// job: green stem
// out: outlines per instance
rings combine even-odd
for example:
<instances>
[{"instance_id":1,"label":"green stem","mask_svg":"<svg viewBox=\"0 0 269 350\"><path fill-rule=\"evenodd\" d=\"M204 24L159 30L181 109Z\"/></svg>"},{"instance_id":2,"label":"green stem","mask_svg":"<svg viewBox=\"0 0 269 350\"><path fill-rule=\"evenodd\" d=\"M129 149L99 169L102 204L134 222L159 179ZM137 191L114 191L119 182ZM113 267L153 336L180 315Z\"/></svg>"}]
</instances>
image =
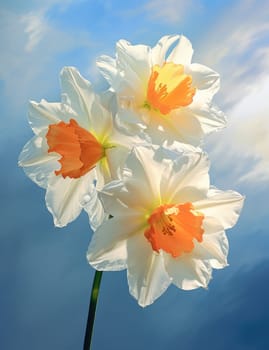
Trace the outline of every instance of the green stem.
<instances>
[{"instance_id":1,"label":"green stem","mask_svg":"<svg viewBox=\"0 0 269 350\"><path fill-rule=\"evenodd\" d=\"M91 296L89 308L88 317L85 335L84 341L84 345L83 350L88 350L90 349L92 336L93 328L94 324L96 307L98 299L99 291L102 275L102 271L96 271L95 273L91 294Z\"/></svg>"}]
</instances>

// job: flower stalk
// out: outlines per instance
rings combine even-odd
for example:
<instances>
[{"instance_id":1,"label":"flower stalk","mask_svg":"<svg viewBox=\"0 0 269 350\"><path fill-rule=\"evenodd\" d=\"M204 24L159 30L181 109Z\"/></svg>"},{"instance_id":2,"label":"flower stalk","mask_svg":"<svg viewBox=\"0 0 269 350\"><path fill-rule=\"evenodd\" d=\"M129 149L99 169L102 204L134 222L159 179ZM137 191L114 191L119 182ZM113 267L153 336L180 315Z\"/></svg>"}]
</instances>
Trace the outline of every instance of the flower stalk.
<instances>
[{"instance_id":1,"label":"flower stalk","mask_svg":"<svg viewBox=\"0 0 269 350\"><path fill-rule=\"evenodd\" d=\"M84 345L83 350L90 350L94 323L95 319L95 315L98 298L99 292L102 276L102 271L95 271L94 281L93 282L90 301L88 316L86 329L84 341Z\"/></svg>"}]
</instances>

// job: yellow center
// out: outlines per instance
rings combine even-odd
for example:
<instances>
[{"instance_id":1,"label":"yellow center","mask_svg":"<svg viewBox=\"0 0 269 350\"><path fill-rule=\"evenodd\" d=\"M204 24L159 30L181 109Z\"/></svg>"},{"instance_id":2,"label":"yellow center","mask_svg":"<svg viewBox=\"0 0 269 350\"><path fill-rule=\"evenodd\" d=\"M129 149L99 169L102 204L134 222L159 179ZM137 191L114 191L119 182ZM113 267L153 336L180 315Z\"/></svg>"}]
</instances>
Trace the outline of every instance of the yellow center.
<instances>
[{"instance_id":1,"label":"yellow center","mask_svg":"<svg viewBox=\"0 0 269 350\"><path fill-rule=\"evenodd\" d=\"M188 253L192 251L194 247L194 239L201 243L204 231L202 227L202 223L204 218L203 214L195 210L192 203L183 203L185 204L172 205L174 204L166 205L162 205L153 211L148 220L149 226L144 233L145 236L151 244L153 250L157 252L161 249L175 257L179 257L183 253Z\"/></svg>"},{"instance_id":2,"label":"yellow center","mask_svg":"<svg viewBox=\"0 0 269 350\"><path fill-rule=\"evenodd\" d=\"M59 161L61 165L61 169L55 172L56 175L62 175L63 177L78 178L84 175L95 166L97 162L103 158L104 154L104 148L92 134L83 128L79 126L77 122L72 118L68 124L62 121L56 124L51 124L46 135L48 147L48 153L55 152L62 156Z\"/></svg>"},{"instance_id":3,"label":"yellow center","mask_svg":"<svg viewBox=\"0 0 269 350\"><path fill-rule=\"evenodd\" d=\"M165 62L162 66L156 65L153 66L151 75L148 82L147 93L147 99L144 105L145 107L150 109L152 108L159 111L164 115L168 114L174 109L186 106L192 103L196 90L192 85L192 77L184 73L184 66L180 64L175 64L172 62Z\"/></svg>"}]
</instances>

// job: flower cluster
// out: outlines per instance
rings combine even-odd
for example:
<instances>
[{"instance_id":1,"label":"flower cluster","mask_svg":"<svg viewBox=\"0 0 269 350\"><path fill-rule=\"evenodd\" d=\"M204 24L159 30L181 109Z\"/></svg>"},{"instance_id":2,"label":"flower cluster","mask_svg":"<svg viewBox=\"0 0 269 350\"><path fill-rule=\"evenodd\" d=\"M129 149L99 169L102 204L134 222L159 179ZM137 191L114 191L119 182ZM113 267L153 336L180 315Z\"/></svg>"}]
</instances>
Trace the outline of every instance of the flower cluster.
<instances>
[{"instance_id":1,"label":"flower cluster","mask_svg":"<svg viewBox=\"0 0 269 350\"><path fill-rule=\"evenodd\" d=\"M35 135L24 147L19 158L19 163L31 179L46 190L46 206L53 216L55 225L61 227L66 225L77 217L83 208L88 213L90 224L94 232L87 254L88 261L97 270L119 270L126 269L130 293L136 298L141 306L149 305L165 291L171 283L186 290L207 286L212 275L212 270L227 266L228 242L225 231L236 223L243 204L243 197L235 191L221 191L209 185L209 158L200 148L205 135L224 127L226 123L225 115L211 101L219 87L219 75L208 67L191 62L193 51L190 41L184 35L163 36L153 48L145 45L133 45L123 39L117 43L115 58L101 56L96 63L109 85L109 89L98 96L90 84L74 67L65 67L61 73L62 101L58 103L30 102L29 121Z\"/></svg>"}]
</instances>

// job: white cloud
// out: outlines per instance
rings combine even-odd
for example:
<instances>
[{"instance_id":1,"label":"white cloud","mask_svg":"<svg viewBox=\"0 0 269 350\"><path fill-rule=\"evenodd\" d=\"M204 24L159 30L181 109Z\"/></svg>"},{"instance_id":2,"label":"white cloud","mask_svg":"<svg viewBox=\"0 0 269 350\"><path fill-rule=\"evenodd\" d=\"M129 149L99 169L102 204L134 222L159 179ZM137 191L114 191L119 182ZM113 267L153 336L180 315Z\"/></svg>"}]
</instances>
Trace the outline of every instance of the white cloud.
<instances>
[{"instance_id":1,"label":"white cloud","mask_svg":"<svg viewBox=\"0 0 269 350\"><path fill-rule=\"evenodd\" d=\"M43 7L34 11L18 13L8 10L0 10L1 23L0 26L1 48L0 63L0 79L3 83L3 93L5 100L9 107L11 114L7 118L16 118L20 109L25 107L26 102L30 97L34 99L37 94L39 99L40 94L55 91L59 91L58 78L59 71L61 67L58 67L57 59L58 55L68 52L76 48L87 47L91 47L92 41L88 33L77 31L68 32L56 27L46 16L49 7ZM56 1L50 1L50 4L56 4Z\"/></svg>"},{"instance_id":2,"label":"white cloud","mask_svg":"<svg viewBox=\"0 0 269 350\"><path fill-rule=\"evenodd\" d=\"M190 15L199 11L203 8L202 4L202 0L165 0L167 1L159 0L147 0L139 3L137 2L135 6L124 8L118 12L117 10L117 15L121 17L121 18L130 17L142 18L153 22L161 23L171 25L176 25L180 23L186 22ZM105 9L113 12L113 8L112 1L107 0L105 1L103 0L102 3Z\"/></svg>"},{"instance_id":3,"label":"white cloud","mask_svg":"<svg viewBox=\"0 0 269 350\"><path fill-rule=\"evenodd\" d=\"M263 185L269 181L269 101L268 97L269 87L269 74L263 79L258 82L252 92L247 95L231 108L228 113L230 118L227 128L219 133L212 136L209 143L209 148L212 161L217 164L219 172L225 174L225 168L233 177L237 183L250 183Z\"/></svg>"},{"instance_id":4,"label":"white cloud","mask_svg":"<svg viewBox=\"0 0 269 350\"><path fill-rule=\"evenodd\" d=\"M221 75L222 86L216 100L225 111L228 117L228 125L226 129L210 137L208 143L209 152L213 163L219 174L223 174L224 181L233 181L239 183L263 184L269 181L269 72L269 25L268 21L269 13L268 1L240 0L219 17L215 19L214 28L209 27L206 37L200 40L200 44L195 53L200 55L197 61L202 62L217 70Z\"/></svg>"},{"instance_id":5,"label":"white cloud","mask_svg":"<svg viewBox=\"0 0 269 350\"><path fill-rule=\"evenodd\" d=\"M154 20L160 20L167 23L177 23L183 20L187 15L189 11L194 9L194 5L192 0L187 1L185 0L166 0L165 2L162 0L149 0L142 9L146 11L148 17ZM196 1L195 5L195 9L201 6L199 1Z\"/></svg>"},{"instance_id":6,"label":"white cloud","mask_svg":"<svg viewBox=\"0 0 269 350\"><path fill-rule=\"evenodd\" d=\"M25 26L24 32L28 35L28 39L25 48L26 51L32 51L32 50L35 46L39 44L40 40L45 36L47 29L48 31L48 26L45 20L43 11L39 13L35 13L31 12L21 17L21 21Z\"/></svg>"},{"instance_id":7,"label":"white cloud","mask_svg":"<svg viewBox=\"0 0 269 350\"><path fill-rule=\"evenodd\" d=\"M195 54L199 53L199 61L213 67L220 72L222 80L222 87L219 95L219 99L225 107L230 107L250 92L255 84L264 77L264 73L269 69L269 24L268 20L269 14L268 0L240 0L226 7L226 12L222 12L221 16L215 19L213 26L208 28L205 36L200 40Z\"/></svg>"},{"instance_id":8,"label":"white cloud","mask_svg":"<svg viewBox=\"0 0 269 350\"><path fill-rule=\"evenodd\" d=\"M26 13L32 11L36 12L37 11L43 11L45 12L51 8L56 5L61 7L60 8L64 10L73 3L77 3L82 2L87 0L48 0L44 1L36 0L23 0L25 1L17 0L7 0L1 2L1 8L7 11L10 11L14 13L19 14Z\"/></svg>"}]
</instances>

